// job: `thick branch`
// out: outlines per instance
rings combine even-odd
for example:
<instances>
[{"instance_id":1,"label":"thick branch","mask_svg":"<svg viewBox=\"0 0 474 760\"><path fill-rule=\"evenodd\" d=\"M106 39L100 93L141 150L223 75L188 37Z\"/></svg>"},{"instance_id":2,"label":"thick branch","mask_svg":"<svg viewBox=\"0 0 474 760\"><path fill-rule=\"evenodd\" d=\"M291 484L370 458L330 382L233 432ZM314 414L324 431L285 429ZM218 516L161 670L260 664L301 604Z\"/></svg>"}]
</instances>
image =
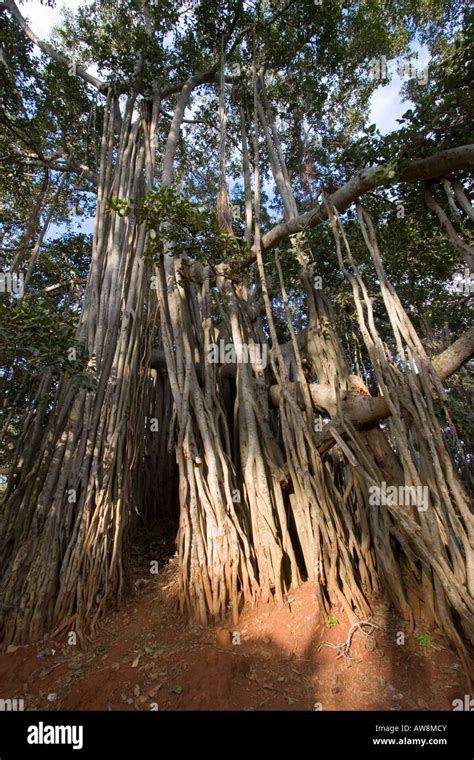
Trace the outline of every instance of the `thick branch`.
<instances>
[{"instance_id":1,"label":"thick branch","mask_svg":"<svg viewBox=\"0 0 474 760\"><path fill-rule=\"evenodd\" d=\"M381 397L370 398L351 391L342 391L341 396L341 401L344 414L356 427L367 427L386 417L390 416L389 406L385 398ZM432 359L432 363L442 382L455 372L474 355L474 326L464 333L450 346L444 351ZM335 413L337 404L335 391L332 385L324 384L309 384L309 389L315 406L325 411L332 417ZM278 405L280 396L280 387L275 385L270 388L270 397L273 404ZM296 392L296 385L292 383L289 387L291 392Z\"/></svg>"},{"instance_id":2,"label":"thick branch","mask_svg":"<svg viewBox=\"0 0 474 760\"><path fill-rule=\"evenodd\" d=\"M10 12L16 20L27 37L43 52L57 62L64 65L68 68L75 63L55 49L50 45L38 37L31 29L20 12L14 0L3 0L3 4ZM89 83L101 91L106 89L107 85L103 82L86 71L82 66L76 65L75 70L76 74Z\"/></svg>"},{"instance_id":3,"label":"thick branch","mask_svg":"<svg viewBox=\"0 0 474 760\"><path fill-rule=\"evenodd\" d=\"M209 81L214 77L215 69L214 68L205 72L199 73L190 77L183 86L177 101L169 131L163 159L162 176L162 183L166 186L171 184L173 175L173 167L181 126L183 122L184 113L189 103L191 94L195 87ZM161 92L162 97L164 92Z\"/></svg>"},{"instance_id":4,"label":"thick branch","mask_svg":"<svg viewBox=\"0 0 474 760\"><path fill-rule=\"evenodd\" d=\"M457 340L441 353L432 359L432 363L441 380L444 380L454 373L474 355L474 327L472 327L461 335Z\"/></svg>"},{"instance_id":5,"label":"thick branch","mask_svg":"<svg viewBox=\"0 0 474 760\"><path fill-rule=\"evenodd\" d=\"M352 391L341 391L341 401L344 414L356 427L370 427L380 420L390 416L389 405L384 397L367 397ZM450 346L432 359L432 363L439 377L443 381L453 374L474 355L474 326L465 332ZM309 384L308 388L316 407L326 412L331 416L335 416L337 404L334 386L327 384ZM151 367L160 371L166 371L165 355L162 349L157 348L152 350L151 361ZM278 407L281 392L278 384L270 387L270 401ZM222 377L235 377L236 365L222 365L221 372ZM291 382L289 389L292 394L297 391L297 384Z\"/></svg>"},{"instance_id":6,"label":"thick branch","mask_svg":"<svg viewBox=\"0 0 474 760\"><path fill-rule=\"evenodd\" d=\"M446 150L429 157L404 163L394 167L389 163L376 167L360 170L346 183L330 196L329 206L334 205L340 213L344 212L357 198L379 186L386 186L400 182L422 182L444 176L449 173L457 170L474 168L474 145L467 145ZM288 221L277 224L262 237L262 248L264 252L271 250L290 236L303 231L307 228L317 226L328 219L327 205L320 205ZM250 259L245 261L245 267L256 259L253 255Z\"/></svg>"},{"instance_id":7,"label":"thick branch","mask_svg":"<svg viewBox=\"0 0 474 760\"><path fill-rule=\"evenodd\" d=\"M160 94L163 100L175 94L182 93L183 89L187 86L192 79L194 83L193 86L194 87L200 84L209 83L218 83L218 79L215 77L219 66L216 64L204 72L197 73L185 82L182 81L174 83L160 89Z\"/></svg>"},{"instance_id":8,"label":"thick branch","mask_svg":"<svg viewBox=\"0 0 474 760\"><path fill-rule=\"evenodd\" d=\"M341 402L344 418L349 420L356 428L369 428L375 425L380 420L390 416L389 406L385 398L381 397L371 398L347 392L342 395ZM474 355L474 327L471 327L444 351L432 359L433 366L441 380L443 381L453 374ZM317 384L309 386L315 404L323 406L324 397L326 393L326 404L336 404L335 394L332 388L321 386L319 390ZM317 437L318 447L322 453L335 444L329 426L338 426L337 418L329 424ZM275 393L274 389L279 390L277 386L273 386L271 392ZM332 391L332 397L328 391Z\"/></svg>"}]
</instances>

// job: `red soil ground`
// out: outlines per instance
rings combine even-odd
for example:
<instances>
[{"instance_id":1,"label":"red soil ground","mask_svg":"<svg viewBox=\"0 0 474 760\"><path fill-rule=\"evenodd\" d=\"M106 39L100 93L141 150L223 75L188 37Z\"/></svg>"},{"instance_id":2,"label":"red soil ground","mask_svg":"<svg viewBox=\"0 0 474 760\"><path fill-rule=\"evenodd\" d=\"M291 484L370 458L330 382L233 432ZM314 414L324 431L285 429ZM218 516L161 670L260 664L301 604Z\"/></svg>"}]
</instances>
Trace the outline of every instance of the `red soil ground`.
<instances>
[{"instance_id":1,"label":"red soil ground","mask_svg":"<svg viewBox=\"0 0 474 760\"><path fill-rule=\"evenodd\" d=\"M383 603L378 604L374 619L382 628L369 638L357 630L353 637L349 661L337 657L338 651L321 643L341 644L346 640L350 626L345 614L335 609L331 627L317 611L312 584L307 583L291 595L289 607L268 606L244 610L238 625L229 628L190 626L185 616L178 613L175 606L176 560L171 560L161 573L136 582L137 591L116 611L110 613L93 639L81 647L67 644L67 636L16 649L0 656L0 697L24 699L25 710L393 710L452 710L452 701L469 693L460 663L437 631L432 632L432 645L424 649L412 634L403 646L396 645L396 633L404 628ZM232 644L232 631L240 633L240 644ZM51 650L46 656L37 656L43 650Z\"/></svg>"}]
</instances>

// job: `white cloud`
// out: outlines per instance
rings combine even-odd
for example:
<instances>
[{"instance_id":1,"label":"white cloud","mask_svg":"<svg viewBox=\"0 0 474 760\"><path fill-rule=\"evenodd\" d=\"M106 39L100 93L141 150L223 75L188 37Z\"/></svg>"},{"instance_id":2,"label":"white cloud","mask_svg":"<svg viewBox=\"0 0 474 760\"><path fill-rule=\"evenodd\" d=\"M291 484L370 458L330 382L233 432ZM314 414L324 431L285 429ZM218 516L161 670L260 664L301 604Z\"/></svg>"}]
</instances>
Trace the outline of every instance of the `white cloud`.
<instances>
[{"instance_id":1,"label":"white cloud","mask_svg":"<svg viewBox=\"0 0 474 760\"><path fill-rule=\"evenodd\" d=\"M382 134L398 129L401 126L397 123L396 119L401 117L413 104L409 101L401 101L400 91L402 83L397 76L385 86L379 86L372 96L371 100L369 118L369 123L375 123Z\"/></svg>"},{"instance_id":2,"label":"white cloud","mask_svg":"<svg viewBox=\"0 0 474 760\"><path fill-rule=\"evenodd\" d=\"M61 11L63 7L74 11L88 3L87 0L66 0L62 3L58 3L54 9L40 4L37 0L27 0L24 5L20 6L20 11L29 21L29 25L39 38L46 39L50 33L53 27L59 23L61 19Z\"/></svg>"},{"instance_id":3,"label":"white cloud","mask_svg":"<svg viewBox=\"0 0 474 760\"><path fill-rule=\"evenodd\" d=\"M406 81L406 76L401 78L396 72L391 75L391 80L388 84L379 86L374 92L371 98L369 117L369 123L375 123L382 134L401 128L396 119L400 118L414 104L409 100L402 101L400 91L403 85ZM425 70L430 58L428 49L416 40L411 46L411 51L417 54L418 58L416 64L416 68L421 72ZM393 72L393 62L389 70Z\"/></svg>"}]
</instances>

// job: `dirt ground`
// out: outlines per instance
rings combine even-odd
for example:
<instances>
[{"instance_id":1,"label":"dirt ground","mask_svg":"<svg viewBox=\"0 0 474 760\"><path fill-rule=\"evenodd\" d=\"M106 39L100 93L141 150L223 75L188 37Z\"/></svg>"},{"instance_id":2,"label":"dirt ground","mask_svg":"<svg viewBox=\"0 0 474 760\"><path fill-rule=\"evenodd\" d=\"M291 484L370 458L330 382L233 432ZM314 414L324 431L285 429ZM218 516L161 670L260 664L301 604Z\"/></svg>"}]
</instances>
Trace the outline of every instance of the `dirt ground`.
<instances>
[{"instance_id":1,"label":"dirt ground","mask_svg":"<svg viewBox=\"0 0 474 760\"><path fill-rule=\"evenodd\" d=\"M68 644L68 636L14 649L0 656L1 698L23 698L25 710L315 710L452 710L452 701L468 693L460 662L436 631L431 631L432 641L410 635L402 646L396 644L397 632L404 628L382 601L377 606L373 620L381 627L368 637L360 629L354 632L348 661L334 647L346 641L350 626L346 616L337 609L329 620L318 614L312 585L308 582L290 596L289 607L268 606L244 610L238 625L229 628L190 626L186 617L176 611L176 559L171 559L159 574L136 578L135 591L119 609L109 614L94 637L82 647Z\"/></svg>"}]
</instances>

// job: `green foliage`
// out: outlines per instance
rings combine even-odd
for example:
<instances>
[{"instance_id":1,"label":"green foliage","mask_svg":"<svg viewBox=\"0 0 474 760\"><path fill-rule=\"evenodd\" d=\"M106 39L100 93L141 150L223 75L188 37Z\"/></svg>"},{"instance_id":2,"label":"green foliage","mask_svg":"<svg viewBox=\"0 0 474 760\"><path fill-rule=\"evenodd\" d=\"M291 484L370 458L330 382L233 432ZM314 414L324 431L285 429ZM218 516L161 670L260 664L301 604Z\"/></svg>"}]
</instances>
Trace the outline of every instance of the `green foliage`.
<instances>
[{"instance_id":1,"label":"green foliage","mask_svg":"<svg viewBox=\"0 0 474 760\"><path fill-rule=\"evenodd\" d=\"M122 199L118 197L110 197L107 202L107 212L114 211L121 217L127 216L130 213L131 209L130 205L126 199Z\"/></svg>"},{"instance_id":2,"label":"green foliage","mask_svg":"<svg viewBox=\"0 0 474 760\"><path fill-rule=\"evenodd\" d=\"M415 635L415 639L420 647L425 650L432 648L433 644L433 638L431 633L427 632L421 632Z\"/></svg>"},{"instance_id":3,"label":"green foliage","mask_svg":"<svg viewBox=\"0 0 474 760\"><path fill-rule=\"evenodd\" d=\"M30 371L44 371L48 368L60 372L68 367L67 356L68 349L74 346L74 321L71 314L59 315L54 304L43 301L34 303L25 298L20 304L13 304L0 300L0 342L1 346L0 363L4 366L9 366L15 361L21 364L28 362ZM72 367L78 367L78 363L73 363Z\"/></svg>"},{"instance_id":4,"label":"green foliage","mask_svg":"<svg viewBox=\"0 0 474 760\"><path fill-rule=\"evenodd\" d=\"M249 253L248 248L242 240L219 228L215 211L200 206L194 201L190 200L177 190L169 187L161 186L147 194L140 206L140 218L145 220L150 230L149 241L146 253L147 260L156 263L163 252L164 238L172 243L171 253L176 256L185 255L190 258L213 264L213 263L239 261Z\"/></svg>"}]
</instances>

